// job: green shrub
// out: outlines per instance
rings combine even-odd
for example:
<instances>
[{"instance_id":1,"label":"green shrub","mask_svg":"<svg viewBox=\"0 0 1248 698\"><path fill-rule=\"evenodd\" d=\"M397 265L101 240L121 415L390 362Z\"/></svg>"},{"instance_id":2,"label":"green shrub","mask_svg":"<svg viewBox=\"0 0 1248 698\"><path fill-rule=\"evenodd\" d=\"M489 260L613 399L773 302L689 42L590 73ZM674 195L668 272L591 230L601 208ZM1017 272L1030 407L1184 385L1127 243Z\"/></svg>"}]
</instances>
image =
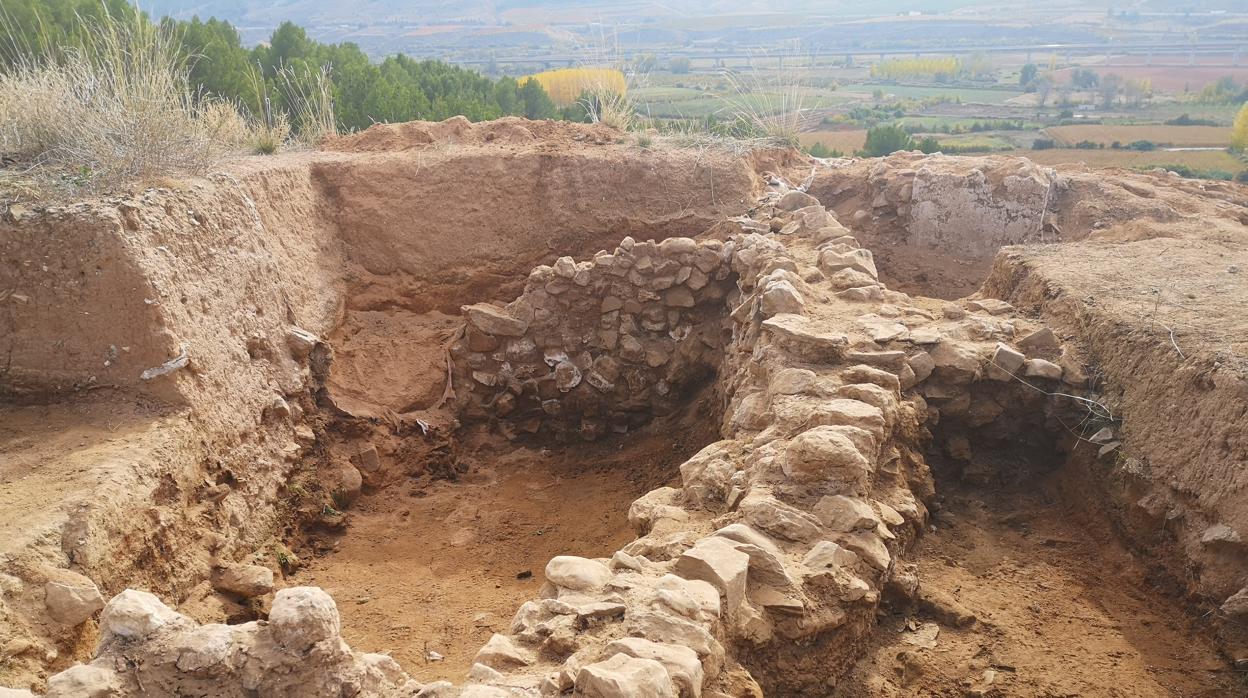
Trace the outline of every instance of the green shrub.
<instances>
[{"instance_id":1,"label":"green shrub","mask_svg":"<svg viewBox=\"0 0 1248 698\"><path fill-rule=\"evenodd\" d=\"M845 156L841 151L830 148L821 142L817 142L804 149L806 153L818 158L837 158Z\"/></svg>"},{"instance_id":2,"label":"green shrub","mask_svg":"<svg viewBox=\"0 0 1248 698\"><path fill-rule=\"evenodd\" d=\"M887 155L900 150L914 150L916 145L910 134L897 125L886 125L874 127L868 130L866 140L862 153L866 157L877 157Z\"/></svg>"}]
</instances>

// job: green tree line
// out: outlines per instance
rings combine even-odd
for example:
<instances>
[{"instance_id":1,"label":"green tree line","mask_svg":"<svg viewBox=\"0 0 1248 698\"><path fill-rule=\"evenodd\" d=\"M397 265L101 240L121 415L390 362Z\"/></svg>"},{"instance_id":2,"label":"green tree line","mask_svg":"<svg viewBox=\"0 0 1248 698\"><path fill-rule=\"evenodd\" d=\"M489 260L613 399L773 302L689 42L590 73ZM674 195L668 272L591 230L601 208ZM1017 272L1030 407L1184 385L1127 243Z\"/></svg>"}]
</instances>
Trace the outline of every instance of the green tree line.
<instances>
[{"instance_id":1,"label":"green tree line","mask_svg":"<svg viewBox=\"0 0 1248 698\"><path fill-rule=\"evenodd\" d=\"M281 109L294 121L290 94L310 89L310 81L327 66L339 130L359 130L377 122L446 119L460 114L474 121L512 115L538 119L564 116L536 81L519 82L507 76L494 81L474 71L431 60L416 60L398 53L374 64L355 43L327 44L310 39L304 29L288 21L274 31L268 43L246 49L232 24L218 19L177 21L166 18L160 24L176 36L184 49L191 83L200 94L230 100L255 116ZM85 39L105 14L135 22L152 21L125 0L5 0L0 9L0 69L32 56L51 57L92 44Z\"/></svg>"}]
</instances>

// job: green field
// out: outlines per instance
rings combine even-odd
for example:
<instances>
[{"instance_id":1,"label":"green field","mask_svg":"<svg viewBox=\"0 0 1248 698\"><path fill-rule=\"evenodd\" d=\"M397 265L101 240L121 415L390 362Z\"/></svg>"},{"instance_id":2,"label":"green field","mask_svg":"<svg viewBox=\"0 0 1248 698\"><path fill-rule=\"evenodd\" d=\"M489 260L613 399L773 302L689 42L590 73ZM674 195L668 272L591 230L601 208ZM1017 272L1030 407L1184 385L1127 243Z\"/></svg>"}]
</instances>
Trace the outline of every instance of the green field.
<instances>
[{"instance_id":1,"label":"green field","mask_svg":"<svg viewBox=\"0 0 1248 698\"><path fill-rule=\"evenodd\" d=\"M902 98L920 99L927 97L938 97L958 98L963 102L974 102L992 104L1003 104L1008 100L1023 93L1017 90L950 86L926 86L894 85L874 83L844 84L840 91L848 93L872 94L876 90Z\"/></svg>"}]
</instances>

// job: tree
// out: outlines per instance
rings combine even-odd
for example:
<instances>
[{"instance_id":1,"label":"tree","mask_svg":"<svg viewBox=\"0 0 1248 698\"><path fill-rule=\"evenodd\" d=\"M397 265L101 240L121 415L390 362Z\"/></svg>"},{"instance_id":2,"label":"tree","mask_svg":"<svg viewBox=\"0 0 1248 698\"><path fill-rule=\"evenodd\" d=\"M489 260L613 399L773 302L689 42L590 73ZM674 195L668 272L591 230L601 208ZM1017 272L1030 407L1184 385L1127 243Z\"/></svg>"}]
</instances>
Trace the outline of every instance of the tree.
<instances>
[{"instance_id":1,"label":"tree","mask_svg":"<svg viewBox=\"0 0 1248 698\"><path fill-rule=\"evenodd\" d=\"M884 156L900 150L913 150L917 146L910 135L902 127L895 125L881 125L868 130L865 144L862 152L865 156L872 157Z\"/></svg>"},{"instance_id":2,"label":"tree","mask_svg":"<svg viewBox=\"0 0 1248 698\"><path fill-rule=\"evenodd\" d=\"M1038 75L1038 67L1032 63L1027 63L1021 68L1019 83L1021 87L1028 88Z\"/></svg>"},{"instance_id":3,"label":"tree","mask_svg":"<svg viewBox=\"0 0 1248 698\"><path fill-rule=\"evenodd\" d=\"M1232 126L1231 144L1231 148L1236 151L1242 153L1248 150L1248 102L1245 102L1239 110Z\"/></svg>"},{"instance_id":4,"label":"tree","mask_svg":"<svg viewBox=\"0 0 1248 698\"><path fill-rule=\"evenodd\" d=\"M1071 75L1071 82L1072 86L1078 89L1088 89L1096 87L1099 83L1100 79L1098 74L1094 71L1087 69L1075 69Z\"/></svg>"},{"instance_id":5,"label":"tree","mask_svg":"<svg viewBox=\"0 0 1248 698\"><path fill-rule=\"evenodd\" d=\"M1116 101L1117 97L1122 85L1122 77L1114 73L1110 73L1103 76L1100 81L1099 87L1099 91L1102 102L1103 108L1109 108L1113 106Z\"/></svg>"},{"instance_id":6,"label":"tree","mask_svg":"<svg viewBox=\"0 0 1248 698\"><path fill-rule=\"evenodd\" d=\"M927 136L920 140L916 145L917 149L926 154L935 153L941 151L941 146L939 142L935 137Z\"/></svg>"},{"instance_id":7,"label":"tree","mask_svg":"<svg viewBox=\"0 0 1248 698\"><path fill-rule=\"evenodd\" d=\"M670 59L669 64L670 71L675 74L686 74L690 72L691 66L691 59L684 56L678 56Z\"/></svg>"},{"instance_id":8,"label":"tree","mask_svg":"<svg viewBox=\"0 0 1248 698\"><path fill-rule=\"evenodd\" d=\"M643 75L648 74L654 71L658 64L658 60L655 54L651 53L646 53L635 58L634 65L636 72Z\"/></svg>"},{"instance_id":9,"label":"tree","mask_svg":"<svg viewBox=\"0 0 1248 698\"><path fill-rule=\"evenodd\" d=\"M190 22L175 23L171 20L163 20L168 25L173 26L179 34L181 43L189 59L189 80L207 95L229 99L243 99L244 106L256 111L259 105L253 98L247 73L250 67L247 50L243 48L238 32L227 22L214 19L203 22L196 16Z\"/></svg>"},{"instance_id":10,"label":"tree","mask_svg":"<svg viewBox=\"0 0 1248 698\"><path fill-rule=\"evenodd\" d=\"M1035 91L1038 97L1038 106L1043 108L1053 87L1053 80L1050 73L1046 72L1038 76L1032 83L1035 87Z\"/></svg>"}]
</instances>

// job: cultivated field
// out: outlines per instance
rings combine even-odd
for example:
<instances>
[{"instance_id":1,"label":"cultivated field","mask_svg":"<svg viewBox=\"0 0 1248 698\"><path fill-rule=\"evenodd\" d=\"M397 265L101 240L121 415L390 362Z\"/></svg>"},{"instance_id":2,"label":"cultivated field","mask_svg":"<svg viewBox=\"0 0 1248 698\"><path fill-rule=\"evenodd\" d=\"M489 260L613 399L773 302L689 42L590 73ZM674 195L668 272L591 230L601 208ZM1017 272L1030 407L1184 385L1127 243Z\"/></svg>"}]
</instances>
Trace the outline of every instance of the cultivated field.
<instances>
[{"instance_id":1,"label":"cultivated field","mask_svg":"<svg viewBox=\"0 0 1248 698\"><path fill-rule=\"evenodd\" d=\"M1056 140L1059 144L1072 146L1080 142L1087 141L1108 146L1116 141L1124 145L1141 140L1180 147L1227 147L1230 141L1230 128L1217 126L1128 125L1112 125L1090 124L1054 126L1044 130L1045 134Z\"/></svg>"},{"instance_id":2,"label":"cultivated field","mask_svg":"<svg viewBox=\"0 0 1248 698\"><path fill-rule=\"evenodd\" d=\"M827 148L839 151L848 155L864 147L867 133L867 129L855 129L853 130L838 130L816 131L800 134L799 139L803 147L809 148L817 143L822 143Z\"/></svg>"},{"instance_id":3,"label":"cultivated field","mask_svg":"<svg viewBox=\"0 0 1248 698\"><path fill-rule=\"evenodd\" d=\"M1234 174L1248 169L1244 162L1226 151L1151 151L1145 152L1129 150L1105 149L1101 150L1069 149L1029 150L1019 149L1007 154L1030 158L1035 162L1048 165L1056 164L1081 163L1097 167L1146 168L1182 165L1198 170L1218 170Z\"/></svg>"}]
</instances>

